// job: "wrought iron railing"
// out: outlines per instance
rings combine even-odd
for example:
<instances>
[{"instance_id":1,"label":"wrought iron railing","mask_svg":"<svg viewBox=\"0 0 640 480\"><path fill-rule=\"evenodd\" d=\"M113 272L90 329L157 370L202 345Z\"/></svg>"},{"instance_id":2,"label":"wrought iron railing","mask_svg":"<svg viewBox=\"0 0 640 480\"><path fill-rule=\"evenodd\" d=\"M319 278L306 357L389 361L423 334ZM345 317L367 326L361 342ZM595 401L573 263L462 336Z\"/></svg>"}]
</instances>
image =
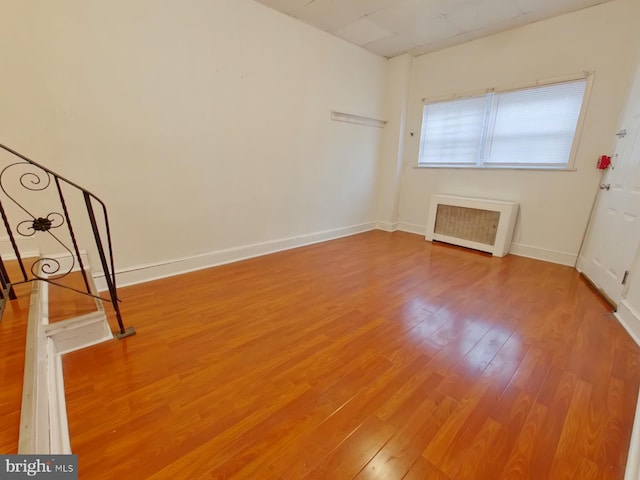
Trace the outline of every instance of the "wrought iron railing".
<instances>
[{"instance_id":1,"label":"wrought iron railing","mask_svg":"<svg viewBox=\"0 0 640 480\"><path fill-rule=\"evenodd\" d=\"M135 330L131 327L125 329L119 305L110 229L106 206L103 201L89 191L6 146L0 143L0 148L11 155L11 161L0 170L0 188L5 198L0 198L0 215L20 270L20 279L14 282L10 279L3 260L0 255L0 316L8 299L15 299L14 285L36 281L44 281L110 303L113 307L118 325L117 337L122 338L135 334ZM79 195L80 210L91 231L86 233L93 239L108 291L108 298L103 298L91 288L87 269L77 241L77 233L72 222L67 193L69 188ZM42 256L29 265L20 250L18 240L31 237L38 234L47 236L65 250L62 257L56 255ZM59 203L56 208L35 214L34 208L43 209L43 201L32 207L19 200L9 184L18 189L33 192L48 192ZM84 288L76 288L59 282L73 271L81 271ZM15 222L12 217L20 217ZM10 182L13 178L18 182Z\"/></svg>"}]
</instances>

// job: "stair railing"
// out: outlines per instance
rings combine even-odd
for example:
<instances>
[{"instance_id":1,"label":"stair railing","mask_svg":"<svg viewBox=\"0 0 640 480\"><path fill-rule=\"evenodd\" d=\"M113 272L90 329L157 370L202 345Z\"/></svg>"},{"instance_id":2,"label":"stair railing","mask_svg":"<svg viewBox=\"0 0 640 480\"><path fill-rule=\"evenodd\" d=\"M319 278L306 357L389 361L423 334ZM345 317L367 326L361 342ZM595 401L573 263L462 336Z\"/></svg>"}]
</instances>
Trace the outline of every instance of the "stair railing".
<instances>
[{"instance_id":1,"label":"stair railing","mask_svg":"<svg viewBox=\"0 0 640 480\"><path fill-rule=\"evenodd\" d=\"M119 338L124 338L135 334L133 327L125 328L120 310L118 297L110 228L106 206L102 200L84 188L8 147L0 143L0 148L17 159L0 170L0 189L4 195L23 218L16 222L10 222L10 215L2 198L0 202L0 215L20 269L21 280L11 282L1 255L0 258L0 317L8 299L15 299L14 285L36 281L44 281L109 303L113 306L119 330L115 335ZM91 289L87 271L78 244L65 191L70 186L82 195L84 207L107 286L109 298L103 298ZM34 213L32 209L17 200L15 193L9 193L5 180L8 173L13 172L19 168L25 169L24 173L18 173L18 182L21 187L32 192L42 192L52 188L52 193L59 201L60 211L52 211L42 216ZM41 257L28 267L20 250L17 239L32 237L37 234L47 234L68 253L70 261L64 266L54 255ZM79 289L59 283L58 280L77 270L81 271L85 289ZM61 233L65 230L68 237L65 242Z\"/></svg>"}]
</instances>

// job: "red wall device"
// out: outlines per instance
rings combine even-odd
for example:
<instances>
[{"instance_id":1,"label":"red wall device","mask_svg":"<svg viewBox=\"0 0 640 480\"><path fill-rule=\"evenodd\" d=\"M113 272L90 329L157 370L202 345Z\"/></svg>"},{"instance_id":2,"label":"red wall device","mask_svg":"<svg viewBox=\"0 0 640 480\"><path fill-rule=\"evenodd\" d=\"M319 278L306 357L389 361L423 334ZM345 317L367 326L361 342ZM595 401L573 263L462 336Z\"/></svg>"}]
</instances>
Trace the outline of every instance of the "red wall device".
<instances>
[{"instance_id":1,"label":"red wall device","mask_svg":"<svg viewBox=\"0 0 640 480\"><path fill-rule=\"evenodd\" d=\"M597 162L597 168L601 170L604 170L608 168L611 164L611 157L609 156L604 155L600 156Z\"/></svg>"}]
</instances>

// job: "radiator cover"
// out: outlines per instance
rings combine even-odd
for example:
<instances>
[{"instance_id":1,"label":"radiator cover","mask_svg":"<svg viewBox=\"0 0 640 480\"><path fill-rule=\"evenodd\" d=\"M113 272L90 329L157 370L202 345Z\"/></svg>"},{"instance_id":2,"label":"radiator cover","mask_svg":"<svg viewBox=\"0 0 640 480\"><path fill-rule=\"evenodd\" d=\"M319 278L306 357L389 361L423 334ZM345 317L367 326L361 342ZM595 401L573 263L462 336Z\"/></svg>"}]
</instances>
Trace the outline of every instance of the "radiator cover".
<instances>
[{"instance_id":1,"label":"radiator cover","mask_svg":"<svg viewBox=\"0 0 640 480\"><path fill-rule=\"evenodd\" d=\"M430 241L440 241L491 253L495 256L504 256L509 252L519 206L518 202L485 199L446 195L434 195L431 200L427 225L426 239Z\"/></svg>"}]
</instances>

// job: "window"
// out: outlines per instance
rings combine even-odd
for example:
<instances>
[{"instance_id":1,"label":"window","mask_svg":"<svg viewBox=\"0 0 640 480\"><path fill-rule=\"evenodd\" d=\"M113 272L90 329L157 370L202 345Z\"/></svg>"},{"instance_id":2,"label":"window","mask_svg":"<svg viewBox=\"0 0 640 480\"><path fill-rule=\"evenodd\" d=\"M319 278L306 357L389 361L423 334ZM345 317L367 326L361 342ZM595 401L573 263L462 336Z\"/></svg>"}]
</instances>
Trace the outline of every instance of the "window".
<instances>
[{"instance_id":1,"label":"window","mask_svg":"<svg viewBox=\"0 0 640 480\"><path fill-rule=\"evenodd\" d=\"M586 79L576 80L517 90L490 93L480 96L426 104L423 113L420 153L418 165L434 167L552 168L565 169L569 167L576 131L578 125L587 83Z\"/></svg>"}]
</instances>

